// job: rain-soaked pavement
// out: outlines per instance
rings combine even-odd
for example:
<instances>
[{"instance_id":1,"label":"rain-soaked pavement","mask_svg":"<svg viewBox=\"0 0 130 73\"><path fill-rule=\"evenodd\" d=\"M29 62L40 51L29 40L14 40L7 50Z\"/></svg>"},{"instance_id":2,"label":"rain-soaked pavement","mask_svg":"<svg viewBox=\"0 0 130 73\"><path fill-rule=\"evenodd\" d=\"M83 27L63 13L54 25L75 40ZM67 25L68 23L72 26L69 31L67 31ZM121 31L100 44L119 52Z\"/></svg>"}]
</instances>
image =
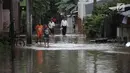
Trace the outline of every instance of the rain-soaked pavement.
<instances>
[{"instance_id":1,"label":"rain-soaked pavement","mask_svg":"<svg viewBox=\"0 0 130 73\"><path fill-rule=\"evenodd\" d=\"M130 52L129 48L125 48L120 46L119 44L113 43L89 43L85 40L84 36L78 35L66 35L68 36L64 38L63 39L61 35L57 35L54 37L55 39L50 38L50 47L48 48L44 48L43 46L43 42L42 45L40 45L35 43L34 42L32 46L27 46L20 48L15 48L14 67L15 73L130 73ZM0 61L1 66L0 67L0 73L11 73L11 62L9 57L7 55L5 58L1 58Z\"/></svg>"}]
</instances>

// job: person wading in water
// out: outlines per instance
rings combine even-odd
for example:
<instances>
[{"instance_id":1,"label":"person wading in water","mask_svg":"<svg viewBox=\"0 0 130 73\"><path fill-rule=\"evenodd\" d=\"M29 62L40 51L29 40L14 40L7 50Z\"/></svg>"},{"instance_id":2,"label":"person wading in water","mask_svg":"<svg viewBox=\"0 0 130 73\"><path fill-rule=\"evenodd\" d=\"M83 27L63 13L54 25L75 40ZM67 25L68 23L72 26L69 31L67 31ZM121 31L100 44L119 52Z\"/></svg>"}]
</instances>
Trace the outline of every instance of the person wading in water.
<instances>
[{"instance_id":1,"label":"person wading in water","mask_svg":"<svg viewBox=\"0 0 130 73\"><path fill-rule=\"evenodd\" d=\"M66 34L68 23L66 19L67 18L63 18L63 21L62 19L61 23L62 35L65 36Z\"/></svg>"},{"instance_id":2,"label":"person wading in water","mask_svg":"<svg viewBox=\"0 0 130 73\"><path fill-rule=\"evenodd\" d=\"M37 39L36 43L40 42L40 44L41 44L43 32L43 25L39 24L38 25L37 24L35 28L36 30L37 35Z\"/></svg>"}]
</instances>

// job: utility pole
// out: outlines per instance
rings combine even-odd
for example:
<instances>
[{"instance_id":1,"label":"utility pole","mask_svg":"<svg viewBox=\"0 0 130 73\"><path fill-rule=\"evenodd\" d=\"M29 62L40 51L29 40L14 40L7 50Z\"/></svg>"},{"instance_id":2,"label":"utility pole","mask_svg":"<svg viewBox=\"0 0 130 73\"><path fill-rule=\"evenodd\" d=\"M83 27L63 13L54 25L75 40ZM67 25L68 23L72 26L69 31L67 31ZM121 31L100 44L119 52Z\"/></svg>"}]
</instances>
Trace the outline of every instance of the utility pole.
<instances>
[{"instance_id":1,"label":"utility pole","mask_svg":"<svg viewBox=\"0 0 130 73\"><path fill-rule=\"evenodd\" d=\"M32 44L32 0L26 0L26 4L27 10L26 9L27 13L27 44L30 45Z\"/></svg>"},{"instance_id":2,"label":"utility pole","mask_svg":"<svg viewBox=\"0 0 130 73\"><path fill-rule=\"evenodd\" d=\"M11 58L12 72L10 73L15 73L14 62L15 55L14 54L15 45L14 44L14 21L13 12L14 8L13 10L14 0L11 0L10 3L10 23L9 36L11 40L10 42L11 46Z\"/></svg>"},{"instance_id":3,"label":"utility pole","mask_svg":"<svg viewBox=\"0 0 130 73\"><path fill-rule=\"evenodd\" d=\"M78 5L78 14L79 18L78 25L78 33L83 33L83 20L86 15L85 10L86 12L85 5L89 3L88 2L87 0L79 0Z\"/></svg>"}]
</instances>

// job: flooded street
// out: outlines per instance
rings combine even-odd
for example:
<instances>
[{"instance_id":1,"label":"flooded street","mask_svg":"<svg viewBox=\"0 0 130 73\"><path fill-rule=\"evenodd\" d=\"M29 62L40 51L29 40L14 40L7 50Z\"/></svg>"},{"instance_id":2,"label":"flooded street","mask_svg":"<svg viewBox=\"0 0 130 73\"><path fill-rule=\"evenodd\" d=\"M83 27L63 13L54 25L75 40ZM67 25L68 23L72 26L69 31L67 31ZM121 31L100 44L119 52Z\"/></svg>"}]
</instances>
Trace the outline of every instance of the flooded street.
<instances>
[{"instance_id":1,"label":"flooded street","mask_svg":"<svg viewBox=\"0 0 130 73\"><path fill-rule=\"evenodd\" d=\"M130 15L130 0L0 0L0 73L130 73Z\"/></svg>"},{"instance_id":2,"label":"flooded street","mask_svg":"<svg viewBox=\"0 0 130 73\"><path fill-rule=\"evenodd\" d=\"M35 50L24 50L15 60L15 73L129 73L130 63L129 64L130 58L130 54L106 53L98 51L86 51L82 50L76 51L69 51L65 50L61 51L53 51Z\"/></svg>"},{"instance_id":3,"label":"flooded street","mask_svg":"<svg viewBox=\"0 0 130 73\"><path fill-rule=\"evenodd\" d=\"M68 35L65 39L65 40L60 36L56 36L54 40L50 39L51 40L49 48L44 48L44 44L43 43L40 45L35 43L34 42L32 46L27 46L20 48L16 48L15 50L14 64L14 68L15 73L130 73L130 69L129 71L130 65L130 52L129 48L124 48L119 46L119 44L113 43L90 43L86 42L82 36L80 37L76 35L70 36ZM7 55L6 57L0 59L1 62L0 63L1 64L0 69L0 73L11 73L11 63L10 56Z\"/></svg>"}]
</instances>

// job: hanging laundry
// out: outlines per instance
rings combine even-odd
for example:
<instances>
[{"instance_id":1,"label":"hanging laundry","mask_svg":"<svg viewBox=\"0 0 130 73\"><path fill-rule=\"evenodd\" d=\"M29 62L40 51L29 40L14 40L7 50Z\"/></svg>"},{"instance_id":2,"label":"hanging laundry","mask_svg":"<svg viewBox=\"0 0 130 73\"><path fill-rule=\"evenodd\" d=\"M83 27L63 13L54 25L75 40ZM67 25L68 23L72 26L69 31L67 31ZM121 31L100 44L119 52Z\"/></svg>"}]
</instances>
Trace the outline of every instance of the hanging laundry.
<instances>
[{"instance_id":1,"label":"hanging laundry","mask_svg":"<svg viewBox=\"0 0 130 73\"><path fill-rule=\"evenodd\" d=\"M122 21L123 24L127 24L127 19L129 19L125 16Z\"/></svg>"}]
</instances>

